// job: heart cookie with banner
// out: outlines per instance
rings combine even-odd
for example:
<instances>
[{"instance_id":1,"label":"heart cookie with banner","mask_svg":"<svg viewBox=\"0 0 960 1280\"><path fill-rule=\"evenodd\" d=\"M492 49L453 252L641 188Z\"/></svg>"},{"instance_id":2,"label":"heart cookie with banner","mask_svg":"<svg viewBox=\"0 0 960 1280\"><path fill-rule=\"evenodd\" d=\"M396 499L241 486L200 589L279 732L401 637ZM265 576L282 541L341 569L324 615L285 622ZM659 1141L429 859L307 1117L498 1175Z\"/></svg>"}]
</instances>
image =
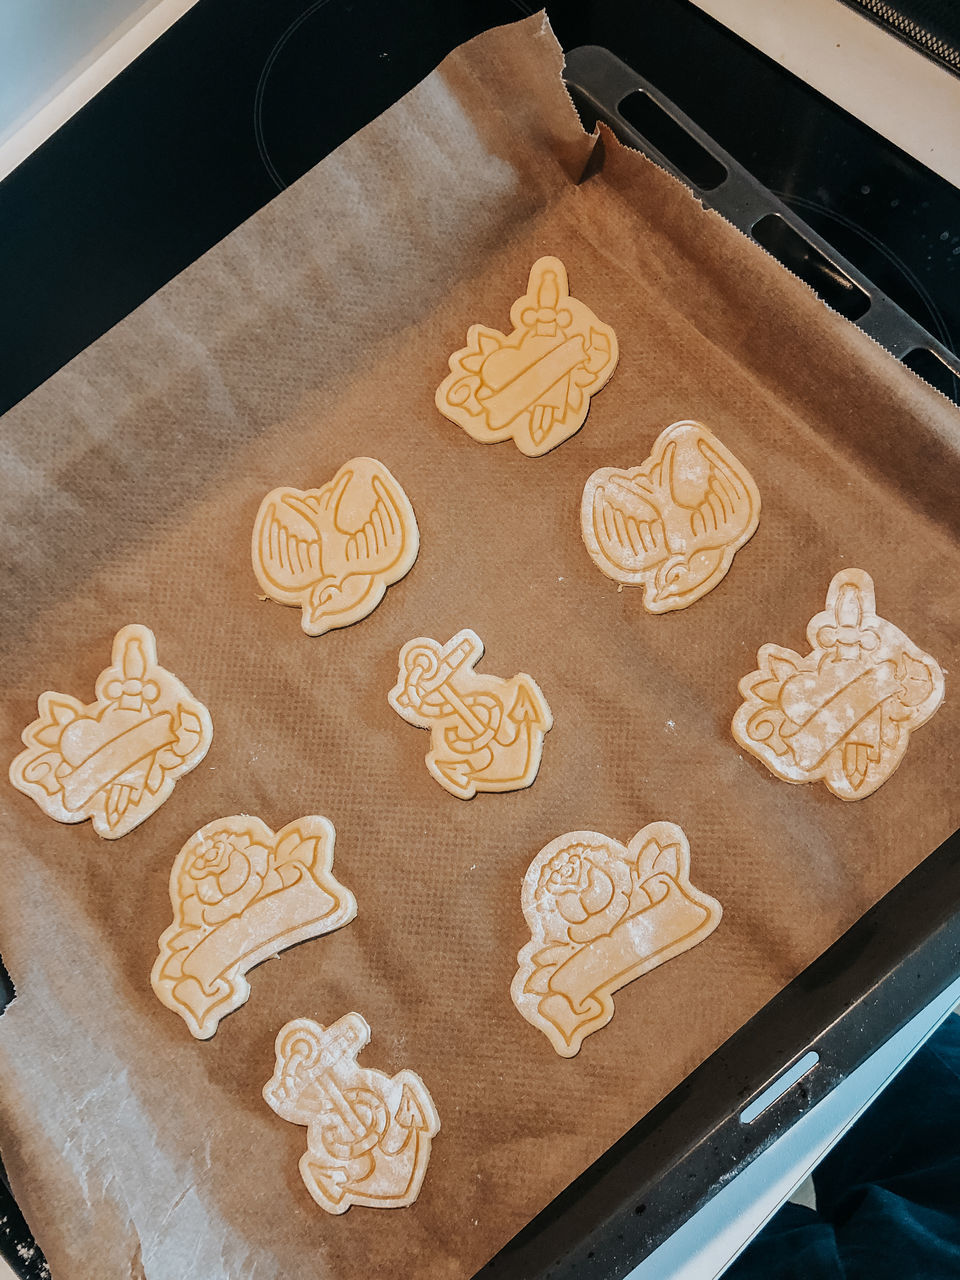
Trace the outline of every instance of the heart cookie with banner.
<instances>
[{"instance_id":1,"label":"heart cookie with banner","mask_svg":"<svg viewBox=\"0 0 960 1280\"><path fill-rule=\"evenodd\" d=\"M614 329L600 321L588 307L569 293L566 269L557 257L542 257L531 268L526 293L514 301L509 315L514 328L510 334L475 323L467 331L467 345L449 357L450 372L435 392L438 410L480 443L495 443L512 438L520 451L532 458L545 454L579 431L587 416L591 397L601 390L615 370L619 352Z\"/></svg>"},{"instance_id":2,"label":"heart cookie with banner","mask_svg":"<svg viewBox=\"0 0 960 1280\"><path fill-rule=\"evenodd\" d=\"M794 783L821 781L836 795L845 800L864 799L885 782L902 762L912 732L929 720L944 699L944 673L935 659L918 648L899 628L877 614L873 579L862 569L850 568L837 572L828 589L825 609L810 620L806 631L811 650L806 656L774 644L763 645L758 653L758 668L740 681L739 690L744 700L731 723L734 739L779 778Z\"/></svg>"},{"instance_id":3,"label":"heart cookie with banner","mask_svg":"<svg viewBox=\"0 0 960 1280\"><path fill-rule=\"evenodd\" d=\"M207 710L175 675L158 665L155 636L146 626L128 625L115 634L111 664L96 679L96 701L86 705L70 695L48 691L38 697L39 717L22 732L26 749L12 761L8 775L13 785L36 801L45 813L63 823L75 823L90 818L98 835L110 839L121 837L149 817L169 797L177 780L204 759L212 739L212 722Z\"/></svg>"}]
</instances>

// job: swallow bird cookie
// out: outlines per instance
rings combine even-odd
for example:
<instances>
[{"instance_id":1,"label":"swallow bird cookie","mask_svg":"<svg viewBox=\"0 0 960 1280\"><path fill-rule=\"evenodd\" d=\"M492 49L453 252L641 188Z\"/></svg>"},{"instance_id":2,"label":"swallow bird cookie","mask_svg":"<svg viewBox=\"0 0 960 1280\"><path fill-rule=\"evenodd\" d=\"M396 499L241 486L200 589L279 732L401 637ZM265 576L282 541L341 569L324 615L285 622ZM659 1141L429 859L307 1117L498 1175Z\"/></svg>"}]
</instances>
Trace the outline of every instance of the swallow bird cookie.
<instances>
[{"instance_id":1,"label":"swallow bird cookie","mask_svg":"<svg viewBox=\"0 0 960 1280\"><path fill-rule=\"evenodd\" d=\"M690 848L682 828L671 822L654 822L637 833L626 847L595 831L572 831L553 840L534 858L522 882L521 904L532 938L520 951L510 994L520 1014L547 1036L556 1053L569 1058L578 1052L585 1037L606 1025L614 1014L613 994L621 987L705 940L719 925L723 909L716 900L690 884Z\"/></svg>"},{"instance_id":2,"label":"swallow bird cookie","mask_svg":"<svg viewBox=\"0 0 960 1280\"><path fill-rule=\"evenodd\" d=\"M508 334L476 323L468 328L467 345L449 357L450 371L435 393L438 410L480 443L495 443L512 438L520 451L532 458L547 453L578 431L586 419L591 397L601 390L612 374L619 358L615 331L569 292L565 265L556 257L542 257L531 268L526 292L513 303L509 316L514 329Z\"/></svg>"},{"instance_id":3,"label":"swallow bird cookie","mask_svg":"<svg viewBox=\"0 0 960 1280\"><path fill-rule=\"evenodd\" d=\"M201 762L212 741L212 722L207 710L176 676L158 664L155 635L144 625L128 625L115 634L111 665L100 673L95 684L96 701L86 704L69 694L47 691L38 698L39 717L22 732L25 748L10 765L9 776L13 786L32 798L46 814L65 824L91 819L98 836L120 838L146 819L169 797L177 780Z\"/></svg>"},{"instance_id":4,"label":"swallow bird cookie","mask_svg":"<svg viewBox=\"0 0 960 1280\"><path fill-rule=\"evenodd\" d=\"M744 700L733 718L733 738L779 778L794 783L822 781L836 795L846 800L864 799L885 782L902 762L912 732L929 720L944 699L944 673L935 659L918 648L898 627L877 614L873 579L862 569L850 568L837 572L828 589L825 609L811 619L806 629L810 652L804 655L775 644L764 644L758 652L758 669L743 678L738 687Z\"/></svg>"},{"instance_id":5,"label":"swallow bird cookie","mask_svg":"<svg viewBox=\"0 0 960 1280\"><path fill-rule=\"evenodd\" d=\"M552 715L538 684L522 671L510 679L476 673L473 668L485 651L479 635L465 628L444 644L425 636L409 641L400 652L398 681L387 697L392 707L407 722L431 731L431 745L425 761L429 771L443 787L458 798L471 799L478 791L499 792L522 789L532 784L539 769L544 735L553 725Z\"/></svg>"},{"instance_id":6,"label":"swallow bird cookie","mask_svg":"<svg viewBox=\"0 0 960 1280\"><path fill-rule=\"evenodd\" d=\"M367 616L380 603L387 588L405 576L413 566L419 550L419 532L413 509L402 487L385 466L375 458L357 457L344 464L329 483L318 489L276 488L263 499L255 522L252 543L253 570L263 590L273 601L301 607L301 627L308 635L318 636L332 629L348 626Z\"/></svg>"},{"instance_id":7,"label":"swallow bird cookie","mask_svg":"<svg viewBox=\"0 0 960 1280\"><path fill-rule=\"evenodd\" d=\"M400 1208L412 1204L418 1197L440 1121L429 1091L417 1073L405 1068L393 1076L358 1064L357 1057L370 1040L370 1027L359 1013L348 1013L327 1027L305 1017L285 1024L276 1039L276 1071L263 1090L264 1101L283 1119L307 1128L307 1148L298 1165L306 1189L318 1205L331 1214L342 1214L353 1204L377 1208Z\"/></svg>"},{"instance_id":8,"label":"swallow bird cookie","mask_svg":"<svg viewBox=\"0 0 960 1280\"><path fill-rule=\"evenodd\" d=\"M335 835L331 822L318 814L302 817L274 833L261 819L241 814L212 821L195 833L176 856L170 876L170 897L175 919L161 936L150 983L162 1003L181 1016L196 1039L212 1037L221 1019L247 1001L251 991L245 975L253 967L292 945L332 932L356 917L355 896L332 875Z\"/></svg>"},{"instance_id":9,"label":"swallow bird cookie","mask_svg":"<svg viewBox=\"0 0 960 1280\"><path fill-rule=\"evenodd\" d=\"M642 586L644 607L650 612L661 613L688 607L715 587L727 573L737 552L753 535L759 523L760 496L753 478L741 462L707 428L693 421L675 423L660 434L649 457L639 466L631 469L601 468L588 478L581 501L581 533L590 557L602 572L619 583Z\"/></svg>"}]
</instances>

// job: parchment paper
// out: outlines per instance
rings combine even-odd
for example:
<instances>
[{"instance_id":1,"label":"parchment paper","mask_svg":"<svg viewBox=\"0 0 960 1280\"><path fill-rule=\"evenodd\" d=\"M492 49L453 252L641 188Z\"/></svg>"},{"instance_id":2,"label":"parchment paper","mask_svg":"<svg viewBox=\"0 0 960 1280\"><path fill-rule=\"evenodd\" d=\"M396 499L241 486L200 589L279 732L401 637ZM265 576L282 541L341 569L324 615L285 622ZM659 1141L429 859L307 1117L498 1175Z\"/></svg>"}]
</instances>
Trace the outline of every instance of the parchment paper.
<instances>
[{"instance_id":1,"label":"parchment paper","mask_svg":"<svg viewBox=\"0 0 960 1280\"><path fill-rule=\"evenodd\" d=\"M960 824L954 761L960 714L951 678L958 651L960 433L956 411L656 167L611 140L585 137L560 82L561 52L537 18L481 36L7 415L3 428L3 752L11 759L44 688L89 697L118 627L140 621L156 631L160 659L212 710L212 751L153 818L117 843L53 821L4 783L0 947L20 994L0 1020L3 1162L56 1278L465 1277ZM566 829L597 828L622 841L653 819L679 821L691 841L693 882L725 905L722 926L703 944L618 993L613 1021L566 1061L514 1011L507 991L525 931L518 891L529 860ZM861 804L778 781L730 739L738 683L765 640L803 647L805 626L841 565L859 565L875 577L879 609L948 669L948 697L890 782ZM276 827L306 812L327 814L337 828L335 872L359 899L356 922L253 970L251 1000L202 1044L153 996L148 979L158 936L171 919L166 883L175 853L203 822L244 810ZM361 1063L421 1073L443 1118L421 1197L412 1209L328 1216L309 1199L296 1170L306 1131L281 1122L260 1099L280 1024L297 1015L329 1021L356 1009L374 1029ZM639 464L662 427L684 417L706 422L750 469L764 498L760 527L719 587L689 610L656 618L592 566L581 543L577 516L582 483L597 466ZM507 444L482 448L435 412L432 394L471 321L503 325L536 256L563 258L574 290L620 337L620 366L577 437L536 461ZM312 640L301 633L297 611L259 600L247 549L254 513L270 487L318 485L354 454L379 456L405 486L419 518L423 547L415 568L362 624ZM400 644L421 633L444 640L466 625L485 639L484 670L535 675L556 717L533 788L459 802L426 774L427 738L387 707Z\"/></svg>"}]
</instances>

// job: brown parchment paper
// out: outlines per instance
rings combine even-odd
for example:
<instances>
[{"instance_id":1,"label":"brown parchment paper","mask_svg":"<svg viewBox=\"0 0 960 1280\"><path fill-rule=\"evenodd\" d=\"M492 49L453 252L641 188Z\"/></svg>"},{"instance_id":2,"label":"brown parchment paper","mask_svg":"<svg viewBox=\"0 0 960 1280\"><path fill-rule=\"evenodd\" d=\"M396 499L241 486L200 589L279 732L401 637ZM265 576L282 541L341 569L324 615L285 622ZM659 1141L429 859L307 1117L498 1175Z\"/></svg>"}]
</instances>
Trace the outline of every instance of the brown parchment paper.
<instances>
[{"instance_id":1,"label":"brown parchment paper","mask_svg":"<svg viewBox=\"0 0 960 1280\"><path fill-rule=\"evenodd\" d=\"M465 1277L960 824L954 760L960 710L951 682L958 650L960 433L956 411L662 172L608 138L586 138L559 80L562 56L539 18L483 35L51 379L3 420L3 753L11 759L43 688L89 697L118 627L135 620L155 629L161 658L212 711L213 749L155 816L117 843L54 822L3 784L0 947L20 993L0 1020L0 1143L14 1189L57 1278ZM508 988L525 931L518 895L526 865L546 841L571 828L597 828L622 841L653 819L679 821L691 840L693 882L724 903L723 925L703 944L618 993L613 1021L566 1061L512 1008ZM879 608L948 670L948 697L891 781L861 804L777 781L729 737L738 684L765 640L798 646L834 572L855 564L875 576ZM148 980L159 934L170 921L167 876L181 843L210 818L252 811L276 828L302 813L325 813L337 827L335 872L359 899L356 922L253 970L251 1000L203 1044L154 998ZM278 1120L260 1099L280 1024L296 1015L328 1020L358 1009L374 1029L363 1063L422 1074L443 1118L422 1194L410 1210L326 1216L307 1196L296 1169L306 1132ZM639 464L662 427L682 417L705 421L752 471L764 499L760 527L719 587L689 610L656 618L592 567L579 538L581 485L596 466ZM576 438L536 461L507 444L482 448L435 412L432 394L471 321L503 325L534 258L562 256L575 292L618 332L621 364ZM379 456L405 486L418 515L423 545L416 567L363 623L313 640L301 633L297 611L258 599L247 546L260 498L277 484L317 485L354 454ZM400 644L421 633L444 639L465 625L485 639L484 670L535 675L555 716L533 788L461 802L442 791L422 765L429 739L386 705Z\"/></svg>"}]
</instances>

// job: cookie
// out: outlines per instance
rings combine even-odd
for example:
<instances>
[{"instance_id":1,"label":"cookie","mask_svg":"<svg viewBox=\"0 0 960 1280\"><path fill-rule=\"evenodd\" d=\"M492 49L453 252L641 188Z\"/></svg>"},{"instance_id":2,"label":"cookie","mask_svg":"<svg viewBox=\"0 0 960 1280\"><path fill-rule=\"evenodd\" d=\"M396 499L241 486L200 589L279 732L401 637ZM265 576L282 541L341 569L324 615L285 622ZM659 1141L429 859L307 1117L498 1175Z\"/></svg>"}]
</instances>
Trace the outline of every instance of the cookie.
<instances>
[{"instance_id":1,"label":"cookie","mask_svg":"<svg viewBox=\"0 0 960 1280\"><path fill-rule=\"evenodd\" d=\"M654 822L637 833L626 847L593 830L569 832L552 841L534 858L524 878L520 902L532 937L518 954L518 970L511 985L511 998L522 1016L546 1035L556 1052L567 1058L577 1054L585 1037L605 1026L614 1014L613 994L621 987L698 944L717 928L722 914L721 904L689 883L689 844L681 827L669 822Z\"/></svg>"},{"instance_id":2,"label":"cookie","mask_svg":"<svg viewBox=\"0 0 960 1280\"><path fill-rule=\"evenodd\" d=\"M581 534L591 559L603 573L619 583L642 586L644 607L655 614L688 607L715 587L727 573L738 550L752 537L758 526L761 504L757 486L747 469L705 426L686 420L669 426L657 439L649 456L640 466L625 470L601 467L587 481L581 501Z\"/></svg>"},{"instance_id":3,"label":"cookie","mask_svg":"<svg viewBox=\"0 0 960 1280\"><path fill-rule=\"evenodd\" d=\"M618 360L618 344L613 329L600 321L586 305L569 294L566 269L557 257L542 257L532 266L526 293L513 303L510 313L513 330L509 335L476 323L467 331L467 345L449 357L450 372L435 393L438 410L480 443L496 443L512 437L520 451L531 457L544 455L582 428L592 398L611 377Z\"/></svg>"},{"instance_id":4,"label":"cookie","mask_svg":"<svg viewBox=\"0 0 960 1280\"><path fill-rule=\"evenodd\" d=\"M431 746L426 758L427 769L446 790L462 799L471 799L478 791L501 792L526 788L534 781L540 764L544 734L553 726L552 714L538 685L527 673L519 673L510 679L475 674L474 667L483 653L483 643L475 632L465 628L444 645L426 636L409 641L400 652L398 681L387 697L392 707L410 724L431 730Z\"/></svg>"},{"instance_id":5,"label":"cookie","mask_svg":"<svg viewBox=\"0 0 960 1280\"><path fill-rule=\"evenodd\" d=\"M118 839L149 817L169 797L177 780L204 759L212 739L212 724L208 711L173 674L157 664L156 638L146 626L130 625L115 633L111 666L101 672L95 684L96 700L86 705L71 695L48 691L38 697L39 717L22 732L26 749L13 760L8 774L13 785L32 798L47 815L67 824L91 819L98 836Z\"/></svg>"},{"instance_id":6,"label":"cookie","mask_svg":"<svg viewBox=\"0 0 960 1280\"><path fill-rule=\"evenodd\" d=\"M301 607L301 627L308 635L318 636L331 629L348 626L367 616L381 601L387 587L403 578L414 565L419 549L419 531L412 506L400 484L379 460L360 456L344 464L329 483L318 489L276 488L264 498L255 521L252 542L253 572L266 595L277 602Z\"/></svg>"},{"instance_id":7,"label":"cookie","mask_svg":"<svg viewBox=\"0 0 960 1280\"><path fill-rule=\"evenodd\" d=\"M275 834L259 817L239 815L211 821L194 834L177 855L170 875L170 896L175 918L159 939L159 954L150 977L154 992L163 1004L183 1018L195 1038L206 1039L213 1035L221 1019L247 1001L251 990L245 976L250 969L294 944L329 933L354 919L357 910L355 898L332 874L335 834L332 824L324 816L308 815L288 824Z\"/></svg>"},{"instance_id":8,"label":"cookie","mask_svg":"<svg viewBox=\"0 0 960 1280\"><path fill-rule=\"evenodd\" d=\"M898 627L877 615L873 580L865 571L851 567L836 574L828 588L825 610L813 616L806 629L810 651L806 656L774 644L764 644L758 652L758 669L741 679L738 688L744 700L733 718L732 733L738 744L762 761L779 778L792 783L821 782L845 801L863 799L884 783L902 762L912 732L928 721L942 702L945 689L943 672L935 659L918 648Z\"/></svg>"},{"instance_id":9,"label":"cookie","mask_svg":"<svg viewBox=\"0 0 960 1280\"><path fill-rule=\"evenodd\" d=\"M331 1214L342 1214L353 1204L377 1208L400 1208L412 1204L418 1197L440 1121L430 1093L419 1076L407 1068L392 1076L357 1064L357 1056L370 1040L370 1028L362 1016L351 1012L327 1027L308 1019L297 1019L284 1025L276 1040L276 1069L263 1091L265 1101L282 1119L307 1127L307 1148L298 1165L304 1184L316 1203Z\"/></svg>"}]
</instances>

